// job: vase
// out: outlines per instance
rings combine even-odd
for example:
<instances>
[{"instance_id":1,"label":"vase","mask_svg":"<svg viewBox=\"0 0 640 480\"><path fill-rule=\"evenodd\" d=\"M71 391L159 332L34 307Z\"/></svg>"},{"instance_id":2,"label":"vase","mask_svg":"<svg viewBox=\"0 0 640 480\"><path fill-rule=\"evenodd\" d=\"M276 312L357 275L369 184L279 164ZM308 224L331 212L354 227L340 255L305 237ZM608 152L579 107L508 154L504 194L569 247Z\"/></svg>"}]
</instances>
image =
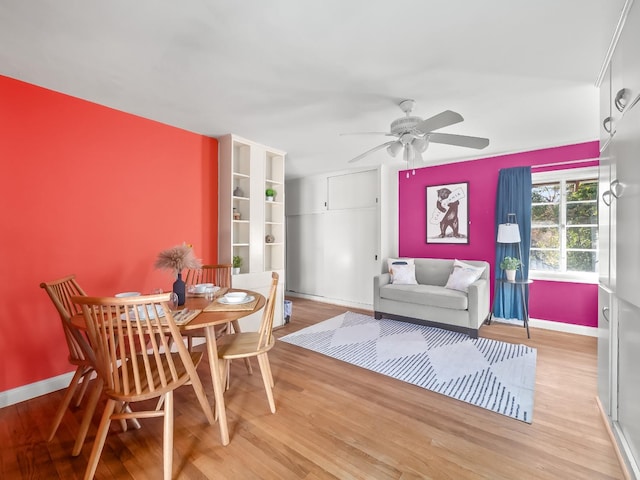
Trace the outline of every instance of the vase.
<instances>
[{"instance_id":1,"label":"vase","mask_svg":"<svg viewBox=\"0 0 640 480\"><path fill-rule=\"evenodd\" d=\"M173 284L173 291L178 297L178 305L181 306L185 304L186 298L186 287L185 283L182 279L182 275L180 271L177 275L177 278Z\"/></svg>"},{"instance_id":2,"label":"vase","mask_svg":"<svg viewBox=\"0 0 640 480\"><path fill-rule=\"evenodd\" d=\"M505 270L506 274L506 277L508 281L515 281L516 274L516 270L515 269L511 270L512 269L507 269Z\"/></svg>"}]
</instances>

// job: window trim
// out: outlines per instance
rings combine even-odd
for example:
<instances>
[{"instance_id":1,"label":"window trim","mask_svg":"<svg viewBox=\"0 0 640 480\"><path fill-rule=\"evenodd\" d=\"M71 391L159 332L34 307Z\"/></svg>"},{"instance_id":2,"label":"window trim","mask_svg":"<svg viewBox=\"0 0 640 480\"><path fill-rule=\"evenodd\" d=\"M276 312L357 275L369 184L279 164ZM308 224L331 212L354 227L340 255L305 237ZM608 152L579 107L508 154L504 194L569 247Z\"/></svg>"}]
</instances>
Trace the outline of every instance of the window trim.
<instances>
[{"instance_id":1,"label":"window trim","mask_svg":"<svg viewBox=\"0 0 640 480\"><path fill-rule=\"evenodd\" d=\"M548 182L568 181L591 179L599 179L599 166L577 168L556 170L541 172L532 172L532 185ZM556 281L576 283L597 284L599 279L599 271L592 272L557 272L529 269L529 278L533 280ZM561 212L561 219L567 213ZM599 245L596 249L599 254Z\"/></svg>"}]
</instances>

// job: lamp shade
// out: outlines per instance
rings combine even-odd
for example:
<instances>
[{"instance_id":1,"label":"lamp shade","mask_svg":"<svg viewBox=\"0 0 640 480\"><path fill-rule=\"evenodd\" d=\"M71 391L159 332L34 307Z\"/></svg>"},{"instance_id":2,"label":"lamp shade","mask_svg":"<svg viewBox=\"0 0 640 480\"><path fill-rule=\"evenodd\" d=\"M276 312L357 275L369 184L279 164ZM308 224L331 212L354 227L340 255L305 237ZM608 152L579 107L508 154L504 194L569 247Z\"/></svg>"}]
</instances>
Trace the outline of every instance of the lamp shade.
<instances>
[{"instance_id":1,"label":"lamp shade","mask_svg":"<svg viewBox=\"0 0 640 480\"><path fill-rule=\"evenodd\" d=\"M395 157L403 147L402 143L400 141L396 141L387 147L387 150L389 154L393 157Z\"/></svg>"},{"instance_id":2,"label":"lamp shade","mask_svg":"<svg viewBox=\"0 0 640 480\"><path fill-rule=\"evenodd\" d=\"M518 224L514 223L508 223L506 224L499 224L498 228L497 241L499 243L519 243L521 240Z\"/></svg>"}]
</instances>

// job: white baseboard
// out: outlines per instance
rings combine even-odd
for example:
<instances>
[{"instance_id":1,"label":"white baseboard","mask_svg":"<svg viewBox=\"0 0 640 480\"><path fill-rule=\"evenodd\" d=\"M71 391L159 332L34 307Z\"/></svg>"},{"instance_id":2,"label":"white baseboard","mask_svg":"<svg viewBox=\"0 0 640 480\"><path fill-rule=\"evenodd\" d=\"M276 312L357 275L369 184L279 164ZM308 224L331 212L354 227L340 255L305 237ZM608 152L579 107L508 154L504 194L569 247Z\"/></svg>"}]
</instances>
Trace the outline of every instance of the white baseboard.
<instances>
[{"instance_id":1,"label":"white baseboard","mask_svg":"<svg viewBox=\"0 0 640 480\"><path fill-rule=\"evenodd\" d=\"M37 382L12 389L6 391L0 392L0 408L2 408L31 399L66 388L72 380L75 370L71 372ZM193 346L204 344L206 340L203 338L193 338ZM171 351L177 351L174 345ZM92 375L93 379L95 376L95 371Z\"/></svg>"},{"instance_id":2,"label":"white baseboard","mask_svg":"<svg viewBox=\"0 0 640 480\"><path fill-rule=\"evenodd\" d=\"M556 331L587 336L596 337L598 336L598 328L553 321L530 318L529 323L530 327ZM504 319L493 316L492 321L503 323L516 324L522 326L523 324L522 320Z\"/></svg>"},{"instance_id":3,"label":"white baseboard","mask_svg":"<svg viewBox=\"0 0 640 480\"><path fill-rule=\"evenodd\" d=\"M555 321L530 318L529 325L531 327L582 335L596 337L598 336L598 332L597 327L591 327L564 323ZM308 299L320 302L368 310L373 310L372 304L364 304L339 300L330 298L298 293L297 292L285 291L286 296ZM507 320L494 317L494 321L506 323L517 323L522 325L522 320ZM295 311L295 303L293 307Z\"/></svg>"},{"instance_id":4,"label":"white baseboard","mask_svg":"<svg viewBox=\"0 0 640 480\"><path fill-rule=\"evenodd\" d=\"M0 392L0 408L15 404L24 401L68 387L75 372L73 371L68 373L53 377L37 382L12 389L6 391Z\"/></svg>"},{"instance_id":5,"label":"white baseboard","mask_svg":"<svg viewBox=\"0 0 640 480\"><path fill-rule=\"evenodd\" d=\"M320 302L349 307L373 311L373 305L354 302L345 301L331 298L293 292L289 291L285 291L285 295L288 297L302 298ZM295 310L295 303L293 307Z\"/></svg>"}]
</instances>

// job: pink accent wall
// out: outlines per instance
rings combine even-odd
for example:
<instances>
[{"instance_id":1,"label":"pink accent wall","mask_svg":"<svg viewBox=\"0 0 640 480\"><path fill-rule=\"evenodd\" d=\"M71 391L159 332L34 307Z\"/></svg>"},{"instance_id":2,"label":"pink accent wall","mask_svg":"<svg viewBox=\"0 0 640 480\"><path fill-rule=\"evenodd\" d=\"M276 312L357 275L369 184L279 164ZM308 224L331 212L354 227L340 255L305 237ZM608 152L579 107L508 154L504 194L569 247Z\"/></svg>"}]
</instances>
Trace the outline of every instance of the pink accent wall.
<instances>
[{"instance_id":1,"label":"pink accent wall","mask_svg":"<svg viewBox=\"0 0 640 480\"><path fill-rule=\"evenodd\" d=\"M405 257L476 259L486 260L491 264L492 276L495 271L495 204L499 169L523 166L531 166L587 159L597 159L599 155L599 141L578 144L551 148L417 169L413 175L406 179L406 171L399 172L399 255ZM597 327L597 285L543 281L535 281L530 290L530 317L592 327ZM469 244L425 244L426 224L425 186L469 182ZM536 172L561 168L572 168L597 165L597 160L558 167L540 168Z\"/></svg>"}]
</instances>

